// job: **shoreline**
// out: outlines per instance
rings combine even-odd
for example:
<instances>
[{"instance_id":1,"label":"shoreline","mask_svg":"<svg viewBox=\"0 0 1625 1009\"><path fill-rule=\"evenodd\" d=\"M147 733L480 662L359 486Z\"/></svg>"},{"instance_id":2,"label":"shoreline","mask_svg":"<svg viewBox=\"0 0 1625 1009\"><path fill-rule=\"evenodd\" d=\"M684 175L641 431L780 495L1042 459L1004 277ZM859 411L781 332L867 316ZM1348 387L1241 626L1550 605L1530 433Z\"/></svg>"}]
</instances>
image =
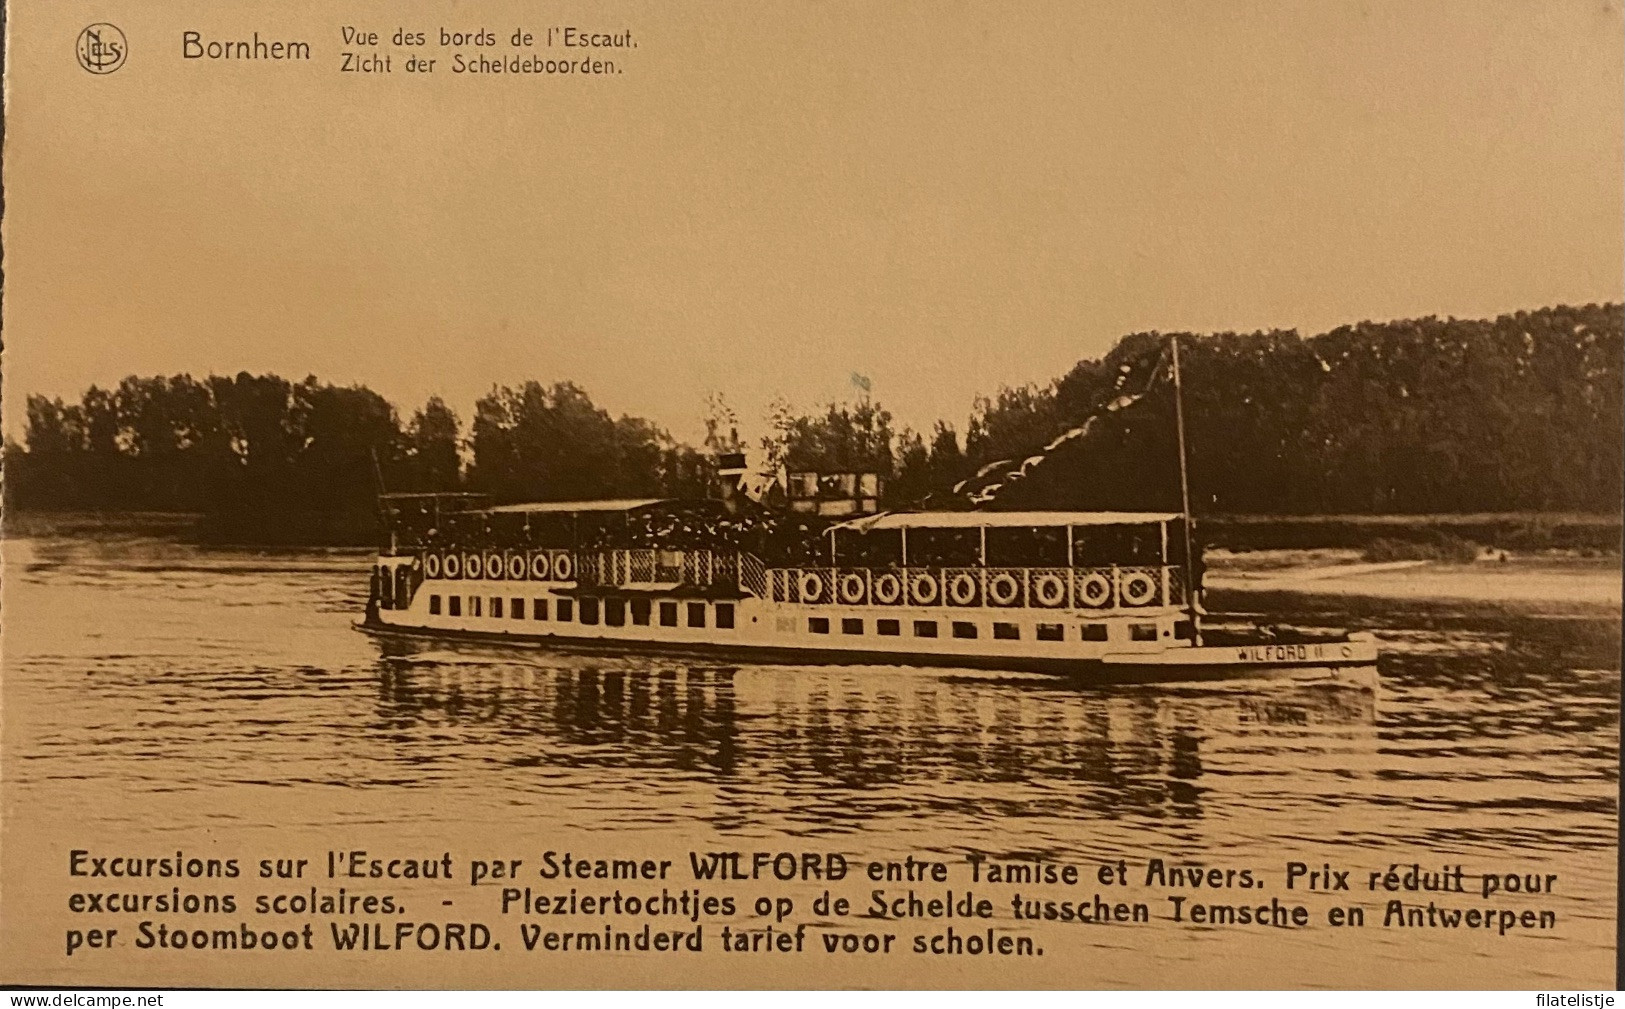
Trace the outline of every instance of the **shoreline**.
<instances>
[{"instance_id":1,"label":"shoreline","mask_svg":"<svg viewBox=\"0 0 1625 1009\"><path fill-rule=\"evenodd\" d=\"M1457 602L1506 607L1579 607L1589 611L1622 610L1622 569L1619 555L1596 556L1596 551L1546 550L1524 552L1488 551L1476 562L1413 559L1368 562L1360 549L1327 547L1236 550L1214 545L1205 550L1204 587L1211 595L1254 597L1267 595L1381 599L1423 602ZM168 540L208 549L328 553L366 550L359 545L210 542L194 535L199 517L193 513L67 512L22 512L8 509L0 526L0 541L59 536L92 539L107 536Z\"/></svg>"},{"instance_id":2,"label":"shoreline","mask_svg":"<svg viewBox=\"0 0 1625 1009\"><path fill-rule=\"evenodd\" d=\"M1538 555L1464 563L1418 560L1365 563L1355 551L1264 551L1233 553L1216 549L1208 554L1203 586L1209 593L1355 597L1426 602L1462 602L1493 605L1558 605L1619 610L1622 604L1622 571L1618 558L1593 558L1557 555Z\"/></svg>"}]
</instances>

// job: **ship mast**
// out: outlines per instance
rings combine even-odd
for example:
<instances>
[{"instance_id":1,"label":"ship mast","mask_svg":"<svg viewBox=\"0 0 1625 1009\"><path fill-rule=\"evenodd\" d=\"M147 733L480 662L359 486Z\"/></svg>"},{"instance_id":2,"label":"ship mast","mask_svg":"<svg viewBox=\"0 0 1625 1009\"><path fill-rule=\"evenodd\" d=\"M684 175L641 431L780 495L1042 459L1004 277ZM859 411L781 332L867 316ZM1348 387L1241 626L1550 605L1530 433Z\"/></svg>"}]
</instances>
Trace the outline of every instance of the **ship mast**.
<instances>
[{"instance_id":1,"label":"ship mast","mask_svg":"<svg viewBox=\"0 0 1625 1009\"><path fill-rule=\"evenodd\" d=\"M1193 644L1201 645L1201 634L1198 620L1197 589L1194 570L1194 556L1192 546L1192 518L1188 483L1186 443L1178 335L1170 335L1171 351L1171 370L1173 380L1181 498L1181 512L1185 565L1186 600L1191 620Z\"/></svg>"},{"instance_id":2,"label":"ship mast","mask_svg":"<svg viewBox=\"0 0 1625 1009\"><path fill-rule=\"evenodd\" d=\"M380 517L388 529L390 538L390 553L394 554L397 548L397 538L395 524L386 502L387 488L375 445L370 451L374 474L378 489L378 506Z\"/></svg>"}]
</instances>

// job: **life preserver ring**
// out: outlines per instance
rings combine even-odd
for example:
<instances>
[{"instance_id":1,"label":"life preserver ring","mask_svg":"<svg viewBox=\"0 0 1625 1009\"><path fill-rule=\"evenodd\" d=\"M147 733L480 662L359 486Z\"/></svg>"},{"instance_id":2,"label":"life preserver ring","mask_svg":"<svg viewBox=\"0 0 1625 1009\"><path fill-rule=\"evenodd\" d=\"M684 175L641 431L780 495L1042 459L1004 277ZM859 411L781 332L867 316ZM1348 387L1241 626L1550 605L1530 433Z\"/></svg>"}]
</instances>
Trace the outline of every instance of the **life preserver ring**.
<instances>
[{"instance_id":1,"label":"life preserver ring","mask_svg":"<svg viewBox=\"0 0 1625 1009\"><path fill-rule=\"evenodd\" d=\"M1033 594L1039 605L1047 607L1057 607L1063 605L1066 595L1066 585L1060 576L1052 573L1045 573L1040 575L1035 579L1033 587Z\"/></svg>"},{"instance_id":2,"label":"life preserver ring","mask_svg":"<svg viewBox=\"0 0 1625 1009\"><path fill-rule=\"evenodd\" d=\"M871 590L876 602L888 605L897 603L902 595L902 581L897 575L890 573L884 573L874 577L871 586Z\"/></svg>"},{"instance_id":3,"label":"life preserver ring","mask_svg":"<svg viewBox=\"0 0 1625 1009\"><path fill-rule=\"evenodd\" d=\"M843 602L851 604L863 603L868 587L863 576L854 572L842 577L840 584L840 594Z\"/></svg>"},{"instance_id":4,"label":"life preserver ring","mask_svg":"<svg viewBox=\"0 0 1625 1009\"><path fill-rule=\"evenodd\" d=\"M503 557L499 554L493 552L487 554L485 558L485 570L487 579L500 580L505 577L505 566Z\"/></svg>"},{"instance_id":5,"label":"life preserver ring","mask_svg":"<svg viewBox=\"0 0 1625 1009\"><path fill-rule=\"evenodd\" d=\"M977 595L977 581L970 574L962 572L955 575L949 580L947 591L950 601L957 605L964 606L972 604L975 600Z\"/></svg>"},{"instance_id":6,"label":"life preserver ring","mask_svg":"<svg viewBox=\"0 0 1625 1009\"><path fill-rule=\"evenodd\" d=\"M439 578L441 573L441 560L438 554L427 554L424 560L424 569L428 578Z\"/></svg>"},{"instance_id":7,"label":"life preserver ring","mask_svg":"<svg viewBox=\"0 0 1625 1009\"><path fill-rule=\"evenodd\" d=\"M930 574L921 572L912 578L909 588L912 601L919 604L930 605L937 601L939 593L939 588L936 578Z\"/></svg>"},{"instance_id":8,"label":"life preserver ring","mask_svg":"<svg viewBox=\"0 0 1625 1009\"><path fill-rule=\"evenodd\" d=\"M531 554L529 562L529 571L531 580L545 581L549 579L550 567L547 552L538 550Z\"/></svg>"},{"instance_id":9,"label":"life preserver ring","mask_svg":"<svg viewBox=\"0 0 1625 1009\"><path fill-rule=\"evenodd\" d=\"M507 557L507 575L510 580L521 580L525 578L527 571L526 561L524 555L519 553L510 553Z\"/></svg>"},{"instance_id":10,"label":"life preserver ring","mask_svg":"<svg viewBox=\"0 0 1625 1009\"><path fill-rule=\"evenodd\" d=\"M1140 606L1151 602L1155 596L1157 587L1154 579L1148 573L1136 571L1124 577L1122 584L1122 592L1124 601L1131 606Z\"/></svg>"},{"instance_id":11,"label":"life preserver ring","mask_svg":"<svg viewBox=\"0 0 1625 1009\"><path fill-rule=\"evenodd\" d=\"M798 583L798 594L801 602L819 602L822 596L824 587L824 581L818 573L813 571L805 571L800 576Z\"/></svg>"},{"instance_id":12,"label":"life preserver ring","mask_svg":"<svg viewBox=\"0 0 1625 1009\"><path fill-rule=\"evenodd\" d=\"M995 605L1004 606L1012 606L1020 596L1020 584L1009 572L1000 572L990 579L988 585L988 594L990 599Z\"/></svg>"},{"instance_id":13,"label":"life preserver ring","mask_svg":"<svg viewBox=\"0 0 1625 1009\"><path fill-rule=\"evenodd\" d=\"M1084 606L1091 608L1102 608L1110 601L1112 594L1112 584L1109 578L1103 573L1096 571L1082 577L1078 587L1079 599Z\"/></svg>"},{"instance_id":14,"label":"life preserver ring","mask_svg":"<svg viewBox=\"0 0 1625 1009\"><path fill-rule=\"evenodd\" d=\"M461 571L461 564L459 555L452 553L447 553L444 558L442 566L445 576L450 579L456 579L460 577Z\"/></svg>"},{"instance_id":15,"label":"life preserver ring","mask_svg":"<svg viewBox=\"0 0 1625 1009\"><path fill-rule=\"evenodd\" d=\"M468 553L463 556L463 569L465 578L478 579L483 577L483 568L481 556L476 553Z\"/></svg>"},{"instance_id":16,"label":"life preserver ring","mask_svg":"<svg viewBox=\"0 0 1625 1009\"><path fill-rule=\"evenodd\" d=\"M565 551L559 551L554 554L552 566L555 580L560 581L573 581L573 562L570 553Z\"/></svg>"}]
</instances>

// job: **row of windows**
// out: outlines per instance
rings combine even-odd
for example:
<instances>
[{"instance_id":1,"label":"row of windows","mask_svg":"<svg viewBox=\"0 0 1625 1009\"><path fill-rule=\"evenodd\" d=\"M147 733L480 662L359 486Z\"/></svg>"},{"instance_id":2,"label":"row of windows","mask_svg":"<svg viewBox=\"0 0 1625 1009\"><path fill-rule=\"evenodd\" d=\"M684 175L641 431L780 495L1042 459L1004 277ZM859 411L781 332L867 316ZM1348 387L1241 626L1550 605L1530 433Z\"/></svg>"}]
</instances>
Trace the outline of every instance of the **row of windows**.
<instances>
[{"instance_id":1,"label":"row of windows","mask_svg":"<svg viewBox=\"0 0 1625 1009\"><path fill-rule=\"evenodd\" d=\"M1060 623L1037 623L1034 629L1035 640L1055 642L1066 640L1066 626ZM949 627L951 636L958 639L978 639L981 630L977 623L969 621L951 621ZM1021 640L1021 625L1006 622L995 622L990 626L994 640ZM1136 623L1129 625L1130 639L1136 641L1153 641L1158 639L1158 625L1154 623ZM1078 638L1083 641L1108 641L1108 626L1103 623L1081 624ZM919 638L939 638L939 623L934 620L916 620L911 623L913 636ZM864 618L842 618L839 622L841 635L862 635L867 632ZM875 623L875 633L880 636L901 636L901 621L894 619L877 619ZM823 617L810 617L807 623L808 632L815 634L831 634L831 619ZM1181 636L1188 636L1184 622L1175 632Z\"/></svg>"},{"instance_id":2,"label":"row of windows","mask_svg":"<svg viewBox=\"0 0 1625 1009\"><path fill-rule=\"evenodd\" d=\"M490 618L520 620L529 619L537 621L577 622L586 625L624 626L629 622L635 626L648 626L656 619L661 627L678 627L680 614L685 617L687 628L705 628L708 623L708 609L714 613L714 627L731 630L735 625L734 603L719 602L710 607L705 602L689 602L681 605L675 601L659 601L657 610L654 601L646 598L594 597L548 599L534 598L527 601L526 597L469 596L430 594L429 613L435 615L463 616L465 609L469 616L478 617L486 615L487 605ZM556 603L550 616L550 602Z\"/></svg>"},{"instance_id":3,"label":"row of windows","mask_svg":"<svg viewBox=\"0 0 1625 1009\"><path fill-rule=\"evenodd\" d=\"M654 621L663 627L678 627L680 615L688 628L705 628L709 609L717 629L732 629L735 625L735 604L720 601L711 606L703 602L654 601L646 598L588 597L559 599L493 596L489 597L430 594L429 614L461 617L465 610L471 616L518 620L577 622L585 625L648 626ZM1033 627L1035 640L1057 642L1067 640L1065 624L1040 622ZM1105 642L1109 639L1108 626L1102 622L1079 625L1079 641ZM949 634L956 639L977 639L982 631L979 624L969 621L950 621ZM1022 627L1015 623L993 622L990 631L994 640L1022 640ZM1134 641L1158 640L1157 623L1130 623L1129 638ZM929 639L940 637L938 620L913 620L912 636ZM841 635L865 635L867 621L860 616L839 619ZM901 620L876 619L873 630L878 636L896 637L902 634ZM809 617L806 629L813 634L831 634L832 620L826 617ZM1182 621L1175 628L1176 637L1190 637L1189 623Z\"/></svg>"}]
</instances>

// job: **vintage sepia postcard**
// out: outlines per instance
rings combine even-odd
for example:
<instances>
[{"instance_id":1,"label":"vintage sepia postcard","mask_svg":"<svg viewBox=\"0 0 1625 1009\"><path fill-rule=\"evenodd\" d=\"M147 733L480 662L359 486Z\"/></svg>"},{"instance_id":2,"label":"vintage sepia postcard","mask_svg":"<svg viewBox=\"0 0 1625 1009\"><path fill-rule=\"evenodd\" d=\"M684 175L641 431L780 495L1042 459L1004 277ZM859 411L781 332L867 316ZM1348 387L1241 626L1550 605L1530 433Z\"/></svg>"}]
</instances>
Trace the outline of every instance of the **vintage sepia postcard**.
<instances>
[{"instance_id":1,"label":"vintage sepia postcard","mask_svg":"<svg viewBox=\"0 0 1625 1009\"><path fill-rule=\"evenodd\" d=\"M1625 19L1616 0L1480 3L1433 0L599 1L11 0L6 4L0 682L0 985L59 987L390 989L1611 989L1616 985L1625 322Z\"/></svg>"}]
</instances>

